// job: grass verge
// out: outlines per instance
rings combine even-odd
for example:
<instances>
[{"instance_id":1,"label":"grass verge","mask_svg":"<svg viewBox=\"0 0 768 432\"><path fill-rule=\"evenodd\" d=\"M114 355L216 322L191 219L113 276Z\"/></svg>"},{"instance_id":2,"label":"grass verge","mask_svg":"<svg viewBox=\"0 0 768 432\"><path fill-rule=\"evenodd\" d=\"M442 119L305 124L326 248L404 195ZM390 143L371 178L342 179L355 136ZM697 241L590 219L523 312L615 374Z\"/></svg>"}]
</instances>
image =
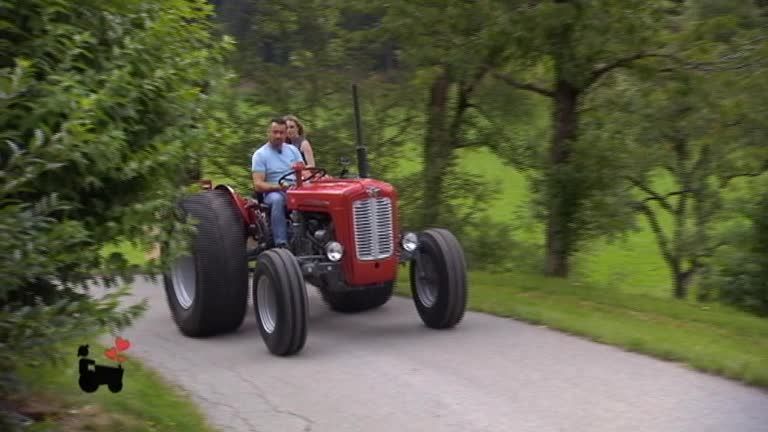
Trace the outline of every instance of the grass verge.
<instances>
[{"instance_id":1,"label":"grass verge","mask_svg":"<svg viewBox=\"0 0 768 432\"><path fill-rule=\"evenodd\" d=\"M141 432L178 430L185 431L214 432L194 403L156 373L144 366L136 359L128 355L124 364L123 389L118 393L112 393L103 385L94 393L85 393L78 386L78 372L77 343L71 343L71 362L57 366L49 365L22 368L20 372L26 389L14 398L13 403L21 413L36 420L35 424L23 430L33 432L54 430L63 432L78 431L112 431ZM104 347L92 344L90 356L97 364L114 365L102 355Z\"/></svg>"},{"instance_id":2,"label":"grass verge","mask_svg":"<svg viewBox=\"0 0 768 432\"><path fill-rule=\"evenodd\" d=\"M469 275L470 292L468 302L469 309L546 326L597 341L659 358L683 363L698 370L726 377L759 387L768 388L768 321L722 305L680 301L583 285L568 281L536 275L518 274L493 274L473 272ZM405 296L411 295L406 271L399 274L396 293Z\"/></svg>"}]
</instances>

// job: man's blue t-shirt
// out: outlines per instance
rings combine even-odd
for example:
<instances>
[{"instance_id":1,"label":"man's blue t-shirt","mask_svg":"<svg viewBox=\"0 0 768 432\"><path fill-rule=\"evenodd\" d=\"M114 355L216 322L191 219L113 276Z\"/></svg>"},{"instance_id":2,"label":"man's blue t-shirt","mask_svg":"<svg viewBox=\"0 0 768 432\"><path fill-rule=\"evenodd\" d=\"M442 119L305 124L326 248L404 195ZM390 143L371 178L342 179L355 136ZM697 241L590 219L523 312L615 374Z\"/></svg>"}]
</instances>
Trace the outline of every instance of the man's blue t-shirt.
<instances>
[{"instance_id":1,"label":"man's blue t-shirt","mask_svg":"<svg viewBox=\"0 0 768 432\"><path fill-rule=\"evenodd\" d=\"M265 181L269 183L277 183L281 176L292 171L292 165L297 162L303 162L303 159L298 149L293 145L284 143L280 152L273 149L269 143L265 143L262 147L255 151L252 157L252 172L261 172L265 173ZM289 178L293 179L293 176Z\"/></svg>"}]
</instances>

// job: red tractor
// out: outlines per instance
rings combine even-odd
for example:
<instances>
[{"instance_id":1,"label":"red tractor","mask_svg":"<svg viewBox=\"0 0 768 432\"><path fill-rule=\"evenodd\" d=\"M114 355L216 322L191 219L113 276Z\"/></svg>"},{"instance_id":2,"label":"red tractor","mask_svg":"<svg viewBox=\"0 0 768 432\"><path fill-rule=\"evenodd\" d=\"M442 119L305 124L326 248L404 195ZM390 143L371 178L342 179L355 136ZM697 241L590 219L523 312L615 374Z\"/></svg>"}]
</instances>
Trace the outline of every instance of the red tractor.
<instances>
[{"instance_id":1,"label":"red tractor","mask_svg":"<svg viewBox=\"0 0 768 432\"><path fill-rule=\"evenodd\" d=\"M307 338L308 304L305 281L315 285L330 308L339 312L360 312L381 306L391 299L399 265L410 263L410 286L417 311L426 326L437 329L454 327L463 319L467 296L466 263L461 245L449 231L435 227L418 233L401 232L398 220L397 192L389 183L367 178L367 163L364 147L358 146L359 177L330 177L323 168L306 169L300 164L284 176L295 175L296 182L287 192L287 206L290 241L287 248L273 248L268 207L257 199L245 198L226 185L210 186L180 202L182 211L198 220L191 253L176 260L164 278L166 294L173 318L182 333L189 336L203 336L234 331L242 324L247 309L249 273L253 272L252 293L255 313L263 340L273 355L293 355L302 349Z\"/></svg>"}]
</instances>

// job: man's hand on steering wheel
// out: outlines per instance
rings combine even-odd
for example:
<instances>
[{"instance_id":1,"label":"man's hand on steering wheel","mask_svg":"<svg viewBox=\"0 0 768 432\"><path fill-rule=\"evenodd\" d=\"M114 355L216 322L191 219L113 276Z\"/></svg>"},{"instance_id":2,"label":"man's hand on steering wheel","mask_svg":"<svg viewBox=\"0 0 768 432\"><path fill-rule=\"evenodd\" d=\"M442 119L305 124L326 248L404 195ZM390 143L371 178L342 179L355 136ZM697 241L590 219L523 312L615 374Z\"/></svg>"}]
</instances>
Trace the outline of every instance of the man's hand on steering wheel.
<instances>
[{"instance_id":1,"label":"man's hand on steering wheel","mask_svg":"<svg viewBox=\"0 0 768 432\"><path fill-rule=\"evenodd\" d=\"M293 171L290 171L285 174L278 179L277 183L280 188L284 191L291 188L291 187L295 186L295 182L292 178L288 178L294 174Z\"/></svg>"},{"instance_id":2,"label":"man's hand on steering wheel","mask_svg":"<svg viewBox=\"0 0 768 432\"><path fill-rule=\"evenodd\" d=\"M302 179L301 177L302 182L308 182L313 180L317 178L321 178L326 175L326 170L322 168L312 167L307 167L302 170ZM305 178L305 172L308 172L308 174Z\"/></svg>"},{"instance_id":3,"label":"man's hand on steering wheel","mask_svg":"<svg viewBox=\"0 0 768 432\"><path fill-rule=\"evenodd\" d=\"M310 181L316 178L320 178L326 175L326 170L322 168L311 167L303 169L301 176L301 183ZM287 189L296 184L293 181L289 186L284 186L284 183L288 183L286 181L290 176L294 175L294 171L290 171L285 174L278 179L278 184L285 189ZM304 174L305 171L309 171L311 173L305 177Z\"/></svg>"}]
</instances>

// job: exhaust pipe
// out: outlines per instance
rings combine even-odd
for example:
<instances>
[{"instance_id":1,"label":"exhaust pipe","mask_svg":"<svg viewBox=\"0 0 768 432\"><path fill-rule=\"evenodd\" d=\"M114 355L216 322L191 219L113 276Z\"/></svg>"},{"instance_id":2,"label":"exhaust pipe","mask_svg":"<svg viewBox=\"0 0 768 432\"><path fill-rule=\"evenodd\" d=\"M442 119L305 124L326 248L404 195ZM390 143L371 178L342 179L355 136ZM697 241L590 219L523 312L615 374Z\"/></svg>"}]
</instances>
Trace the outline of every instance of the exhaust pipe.
<instances>
[{"instance_id":1,"label":"exhaust pipe","mask_svg":"<svg viewBox=\"0 0 768 432\"><path fill-rule=\"evenodd\" d=\"M361 128L361 124L358 100L357 88L357 84L353 84L352 88L353 92L354 112L354 116L356 131L357 143L356 152L357 150L358 176L361 178L369 178L369 169L367 157L367 150L363 143Z\"/></svg>"}]
</instances>

